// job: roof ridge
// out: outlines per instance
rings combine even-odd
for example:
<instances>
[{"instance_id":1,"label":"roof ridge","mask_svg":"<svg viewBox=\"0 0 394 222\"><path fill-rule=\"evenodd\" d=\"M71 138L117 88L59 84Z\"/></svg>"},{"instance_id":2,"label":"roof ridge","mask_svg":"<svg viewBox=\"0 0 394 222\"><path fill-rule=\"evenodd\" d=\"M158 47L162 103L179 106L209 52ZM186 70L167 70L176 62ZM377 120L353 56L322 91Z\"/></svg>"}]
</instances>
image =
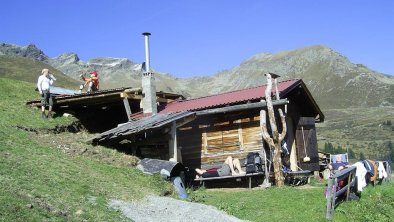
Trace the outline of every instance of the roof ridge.
<instances>
[{"instance_id":1,"label":"roof ridge","mask_svg":"<svg viewBox=\"0 0 394 222\"><path fill-rule=\"evenodd\" d=\"M242 91L248 90L261 87L264 86L268 85L266 84L262 85L254 86L242 89L235 90L231 91L224 92L216 94L204 96L196 98L189 99L178 101L176 102L180 103L187 102L191 101L205 98L212 97L220 95L224 95L237 92ZM278 84L281 83L292 81L296 81L301 79L289 79L287 80L286 80L278 82Z\"/></svg>"}]
</instances>

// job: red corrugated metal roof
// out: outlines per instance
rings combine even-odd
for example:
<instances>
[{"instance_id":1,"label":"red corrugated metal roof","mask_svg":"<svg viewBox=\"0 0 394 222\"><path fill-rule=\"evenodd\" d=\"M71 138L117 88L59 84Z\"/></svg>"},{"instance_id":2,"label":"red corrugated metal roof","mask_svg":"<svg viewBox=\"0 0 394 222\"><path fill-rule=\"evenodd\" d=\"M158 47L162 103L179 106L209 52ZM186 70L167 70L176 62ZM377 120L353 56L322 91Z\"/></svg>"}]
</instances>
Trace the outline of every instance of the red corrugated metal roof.
<instances>
[{"instance_id":1,"label":"red corrugated metal roof","mask_svg":"<svg viewBox=\"0 0 394 222\"><path fill-rule=\"evenodd\" d=\"M190 111L211 108L243 102L259 99L265 97L265 93L266 85L261 85L263 86L259 86L220 94L193 99L180 101L176 101L168 104L160 113L167 113L185 111ZM289 81L278 82L278 90L280 93L287 89L293 85L299 82L299 80L287 80ZM275 92L274 85L272 91Z\"/></svg>"}]
</instances>

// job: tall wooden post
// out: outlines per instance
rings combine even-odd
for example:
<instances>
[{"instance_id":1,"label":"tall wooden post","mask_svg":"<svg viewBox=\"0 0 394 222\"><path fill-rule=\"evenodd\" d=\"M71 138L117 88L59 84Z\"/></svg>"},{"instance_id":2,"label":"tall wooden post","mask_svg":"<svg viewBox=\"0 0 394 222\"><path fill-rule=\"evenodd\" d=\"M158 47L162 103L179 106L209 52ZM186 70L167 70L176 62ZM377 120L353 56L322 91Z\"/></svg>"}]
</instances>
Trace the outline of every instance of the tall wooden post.
<instances>
[{"instance_id":1,"label":"tall wooden post","mask_svg":"<svg viewBox=\"0 0 394 222\"><path fill-rule=\"evenodd\" d=\"M331 176L328 180L327 192L326 196L327 200L326 213L326 219L331 220L333 219L335 211L335 207L336 189L336 185L335 178L331 178Z\"/></svg>"},{"instance_id":2,"label":"tall wooden post","mask_svg":"<svg viewBox=\"0 0 394 222\"><path fill-rule=\"evenodd\" d=\"M271 74L267 73L267 86L265 92L265 96L267 104L268 115L270 123L272 139L267 130L266 119L266 111L261 109L260 116L260 126L264 140L268 143L271 148L274 148L274 155L273 160L274 168L275 182L278 187L282 187L284 184L284 178L282 170L281 149L281 144L287 132L285 117L281 109L278 109L282 124L282 133L278 133L278 128L276 124L276 121L271 97L272 87L272 81Z\"/></svg>"},{"instance_id":3,"label":"tall wooden post","mask_svg":"<svg viewBox=\"0 0 394 222\"><path fill-rule=\"evenodd\" d=\"M172 159L177 162L178 160L178 154L177 137L177 132L176 121L174 121L171 125L170 133L169 148L169 158Z\"/></svg>"}]
</instances>

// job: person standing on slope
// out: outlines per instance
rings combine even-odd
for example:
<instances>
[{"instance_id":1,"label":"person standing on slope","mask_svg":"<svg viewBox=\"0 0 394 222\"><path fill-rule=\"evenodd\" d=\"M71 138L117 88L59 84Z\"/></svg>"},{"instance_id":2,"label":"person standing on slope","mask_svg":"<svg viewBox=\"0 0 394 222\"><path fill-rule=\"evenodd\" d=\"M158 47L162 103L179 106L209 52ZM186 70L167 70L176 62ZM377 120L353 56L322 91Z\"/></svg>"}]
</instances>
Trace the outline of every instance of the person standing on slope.
<instances>
[{"instance_id":1,"label":"person standing on slope","mask_svg":"<svg viewBox=\"0 0 394 222\"><path fill-rule=\"evenodd\" d=\"M37 87L39 92L41 96L41 109L42 113L41 115L43 119L50 118L52 118L52 110L53 102L52 97L50 91L50 87L56 79L52 74L49 74L49 70L47 69L43 69L41 73L43 74L39 76L37 83ZM48 107L48 115L45 114L45 111L47 105Z\"/></svg>"}]
</instances>

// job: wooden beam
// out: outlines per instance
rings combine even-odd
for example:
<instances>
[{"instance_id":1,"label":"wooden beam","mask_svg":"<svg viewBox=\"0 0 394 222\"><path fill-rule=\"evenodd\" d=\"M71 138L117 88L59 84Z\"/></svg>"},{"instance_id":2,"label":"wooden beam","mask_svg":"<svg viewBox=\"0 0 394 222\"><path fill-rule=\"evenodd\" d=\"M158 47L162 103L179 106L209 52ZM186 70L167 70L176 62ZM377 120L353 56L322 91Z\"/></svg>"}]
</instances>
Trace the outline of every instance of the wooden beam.
<instances>
[{"instance_id":1,"label":"wooden beam","mask_svg":"<svg viewBox=\"0 0 394 222\"><path fill-rule=\"evenodd\" d=\"M196 115L190 115L192 116L188 116L183 118L176 121L176 126L177 128L181 127L186 124L196 119Z\"/></svg>"},{"instance_id":2,"label":"wooden beam","mask_svg":"<svg viewBox=\"0 0 394 222\"><path fill-rule=\"evenodd\" d=\"M127 89L122 92L127 93L136 93L141 91L142 93L142 89L140 88L130 88L132 89Z\"/></svg>"},{"instance_id":3,"label":"wooden beam","mask_svg":"<svg viewBox=\"0 0 394 222\"><path fill-rule=\"evenodd\" d=\"M131 120L131 114L132 114L128 100L128 98L123 98L123 101L127 116L129 121Z\"/></svg>"},{"instance_id":4,"label":"wooden beam","mask_svg":"<svg viewBox=\"0 0 394 222\"><path fill-rule=\"evenodd\" d=\"M134 99L139 100L143 99L143 96L141 95L132 94L123 92L121 94L120 92L120 97L123 98Z\"/></svg>"},{"instance_id":5,"label":"wooden beam","mask_svg":"<svg viewBox=\"0 0 394 222\"><path fill-rule=\"evenodd\" d=\"M171 101L175 101L173 99L159 98L157 98L157 102L168 103L173 102Z\"/></svg>"},{"instance_id":6,"label":"wooden beam","mask_svg":"<svg viewBox=\"0 0 394 222\"><path fill-rule=\"evenodd\" d=\"M120 93L120 97L125 98L132 99L141 100L145 97L143 95L139 94L141 90L140 88L135 88L137 89L128 89ZM160 97L157 97L157 102L168 103L174 101L173 99L168 99Z\"/></svg>"},{"instance_id":7,"label":"wooden beam","mask_svg":"<svg viewBox=\"0 0 394 222\"><path fill-rule=\"evenodd\" d=\"M114 98L118 98L119 92L112 92L114 93L99 94L95 95L93 94L91 95L87 94L83 96L79 96L71 98L55 98L54 100L54 104L56 105L65 104L69 105L75 102L80 102L84 104L92 102L95 101L94 103L97 103L97 100L109 100L113 101Z\"/></svg>"}]
</instances>

